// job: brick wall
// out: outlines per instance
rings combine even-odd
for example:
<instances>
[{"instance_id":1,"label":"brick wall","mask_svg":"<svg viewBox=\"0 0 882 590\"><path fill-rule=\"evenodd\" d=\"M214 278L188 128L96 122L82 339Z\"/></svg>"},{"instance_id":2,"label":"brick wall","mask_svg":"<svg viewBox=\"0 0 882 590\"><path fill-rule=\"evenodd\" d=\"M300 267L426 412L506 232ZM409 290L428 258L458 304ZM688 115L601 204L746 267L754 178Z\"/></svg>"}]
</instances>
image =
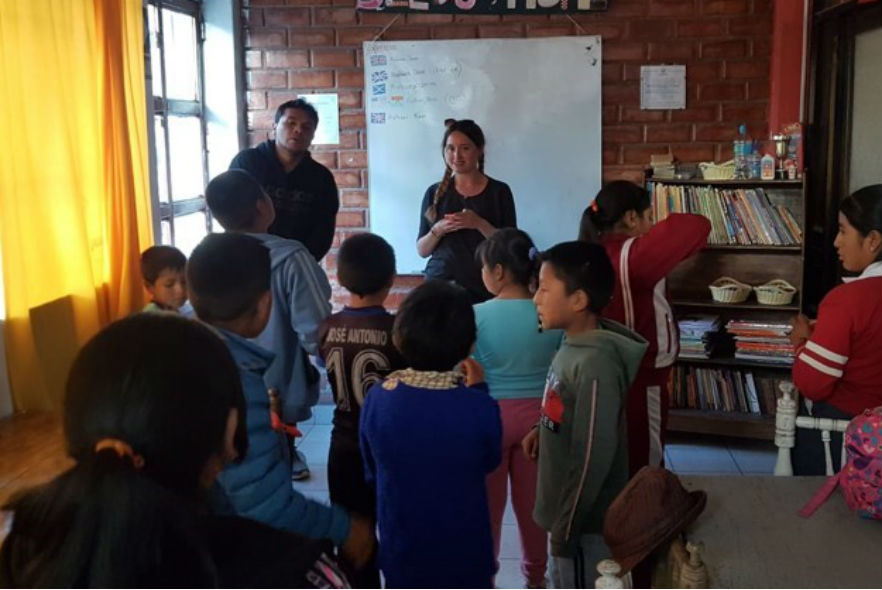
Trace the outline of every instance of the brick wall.
<instances>
[{"instance_id":1,"label":"brick wall","mask_svg":"<svg viewBox=\"0 0 882 590\"><path fill-rule=\"evenodd\" d=\"M650 155L671 150L680 161L729 160L737 125L744 121L752 137L767 136L772 9L771 0L611 0L608 12L574 16L581 30L565 16L401 15L383 36L383 40L405 40L557 36L583 34L600 35L603 39L602 102L603 180L626 178L639 182ZM313 156L333 171L342 195L335 246L348 235L367 227L368 204L361 43L375 38L395 15L355 12L353 0L244 0L243 19L245 30L249 140L253 144L263 141L271 130L274 107L298 92L335 92L339 93L341 136L339 147L314 149ZM639 106L639 66L666 63L687 64L687 109L680 111L640 111ZM396 304L417 281L406 277L397 284L390 303ZM324 264L334 282L335 254L333 249ZM341 294L334 290L338 304Z\"/></svg>"}]
</instances>

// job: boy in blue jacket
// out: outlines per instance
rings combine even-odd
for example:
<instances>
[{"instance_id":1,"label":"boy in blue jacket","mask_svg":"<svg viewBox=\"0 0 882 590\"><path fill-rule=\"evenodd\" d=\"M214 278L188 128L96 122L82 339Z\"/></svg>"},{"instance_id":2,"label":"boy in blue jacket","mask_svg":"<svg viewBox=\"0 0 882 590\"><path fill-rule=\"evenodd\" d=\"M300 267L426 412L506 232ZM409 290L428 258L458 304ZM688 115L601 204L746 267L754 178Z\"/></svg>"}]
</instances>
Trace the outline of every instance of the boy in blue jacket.
<instances>
[{"instance_id":1,"label":"boy in blue jacket","mask_svg":"<svg viewBox=\"0 0 882 590\"><path fill-rule=\"evenodd\" d=\"M194 249L187 270L193 304L199 319L218 330L238 366L246 403L245 420L249 446L248 453L240 463L223 469L217 479L225 497L216 499L216 504L224 503L238 515L248 517L274 527L318 539L331 539L355 565L362 566L374 548L373 532L367 520L349 515L340 507L328 506L306 498L291 486L286 442L283 435L272 428L270 399L263 376L274 360L273 354L249 340L264 330L273 304L271 292L271 254L257 238L239 234L210 234Z\"/></svg>"},{"instance_id":2,"label":"boy in blue jacket","mask_svg":"<svg viewBox=\"0 0 882 590\"><path fill-rule=\"evenodd\" d=\"M262 241L271 255L273 304L267 326L255 339L256 343L276 355L266 374L267 385L279 392L283 406L282 419L290 424L309 419L319 396L319 374L308 358L318 353L318 330L324 319L330 315L331 288L326 276L306 247L297 241L266 233L276 217L273 202L253 177L244 170L233 169L218 175L206 187L206 200L212 214L228 232L247 233ZM292 456L292 478L296 480L306 479L310 475L303 453L294 450Z\"/></svg>"}]
</instances>

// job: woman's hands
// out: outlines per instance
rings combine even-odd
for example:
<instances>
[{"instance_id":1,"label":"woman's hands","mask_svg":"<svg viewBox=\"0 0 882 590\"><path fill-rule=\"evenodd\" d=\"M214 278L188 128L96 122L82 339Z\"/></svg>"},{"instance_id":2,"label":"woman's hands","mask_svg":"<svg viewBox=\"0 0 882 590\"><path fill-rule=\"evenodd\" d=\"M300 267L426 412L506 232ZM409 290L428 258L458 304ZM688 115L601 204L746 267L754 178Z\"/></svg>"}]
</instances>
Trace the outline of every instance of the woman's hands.
<instances>
[{"instance_id":1,"label":"woman's hands","mask_svg":"<svg viewBox=\"0 0 882 590\"><path fill-rule=\"evenodd\" d=\"M814 321L809 320L805 315L799 314L792 319L791 322L792 330L789 336L791 343L795 346L799 346L809 339L811 337L814 327Z\"/></svg>"},{"instance_id":2,"label":"woman's hands","mask_svg":"<svg viewBox=\"0 0 882 590\"><path fill-rule=\"evenodd\" d=\"M473 210L464 208L462 211L445 215L442 220L436 223L433 229L437 228L440 224L444 224L444 233L448 233L465 229L471 229L479 231L487 238L496 230L493 226Z\"/></svg>"}]
</instances>

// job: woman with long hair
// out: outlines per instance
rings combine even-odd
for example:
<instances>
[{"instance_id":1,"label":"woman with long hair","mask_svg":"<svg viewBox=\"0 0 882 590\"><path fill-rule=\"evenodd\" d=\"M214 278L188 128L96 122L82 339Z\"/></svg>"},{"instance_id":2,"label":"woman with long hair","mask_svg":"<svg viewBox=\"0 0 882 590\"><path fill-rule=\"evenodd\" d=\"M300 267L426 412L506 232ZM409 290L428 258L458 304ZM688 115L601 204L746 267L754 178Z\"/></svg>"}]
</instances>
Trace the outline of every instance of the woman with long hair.
<instances>
[{"instance_id":1,"label":"woman with long hair","mask_svg":"<svg viewBox=\"0 0 882 590\"><path fill-rule=\"evenodd\" d=\"M516 226L516 216L513 196L507 184L484 174L485 148L485 135L475 121L447 119L442 143L445 171L441 181L430 186L425 193L422 203L417 248L420 257L429 258L424 272L428 279L440 279L454 282L466 289L475 304L493 297L483 286L480 267L475 260L475 253L479 244L499 228Z\"/></svg>"},{"instance_id":2,"label":"woman with long hair","mask_svg":"<svg viewBox=\"0 0 882 590\"><path fill-rule=\"evenodd\" d=\"M74 466L48 483L13 497L2 509L12 512L12 527L0 553L0 587L261 587L265 586L330 587L346 584L320 542L311 542L243 518L210 514L207 495L224 463L242 458L249 448L245 432L245 404L236 365L218 335L200 323L167 314L138 314L110 325L88 342L78 354L69 373L63 414L64 434Z\"/></svg>"}]
</instances>

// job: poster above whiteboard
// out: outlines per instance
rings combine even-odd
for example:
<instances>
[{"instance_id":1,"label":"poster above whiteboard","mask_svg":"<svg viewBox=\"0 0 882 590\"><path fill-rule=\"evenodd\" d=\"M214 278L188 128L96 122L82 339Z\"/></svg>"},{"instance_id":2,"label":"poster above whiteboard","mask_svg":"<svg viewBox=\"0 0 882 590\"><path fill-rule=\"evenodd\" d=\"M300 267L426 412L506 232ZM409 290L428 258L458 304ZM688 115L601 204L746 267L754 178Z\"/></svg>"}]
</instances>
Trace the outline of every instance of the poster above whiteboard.
<instances>
[{"instance_id":1,"label":"poster above whiteboard","mask_svg":"<svg viewBox=\"0 0 882 590\"><path fill-rule=\"evenodd\" d=\"M598 36L533 39L501 39L364 43L365 86L371 230L387 239L395 250L400 274L420 272L427 262L416 254L421 202L427 187L440 180L444 172L441 144L445 118L474 119L486 135L486 174L510 185L514 195L519 227L530 233L540 249L577 237L580 215L600 187L601 173L601 42Z\"/></svg>"}]
</instances>

